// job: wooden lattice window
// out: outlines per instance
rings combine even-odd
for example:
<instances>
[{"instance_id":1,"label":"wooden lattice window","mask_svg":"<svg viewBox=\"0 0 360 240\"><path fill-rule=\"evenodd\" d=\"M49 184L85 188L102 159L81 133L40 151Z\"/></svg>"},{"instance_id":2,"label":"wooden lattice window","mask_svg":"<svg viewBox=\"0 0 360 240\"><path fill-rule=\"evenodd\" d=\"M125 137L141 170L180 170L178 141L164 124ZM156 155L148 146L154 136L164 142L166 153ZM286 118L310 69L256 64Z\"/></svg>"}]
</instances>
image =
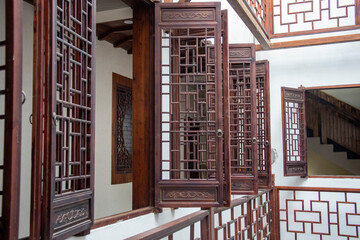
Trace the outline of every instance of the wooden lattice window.
<instances>
[{"instance_id":1,"label":"wooden lattice window","mask_svg":"<svg viewBox=\"0 0 360 240\"><path fill-rule=\"evenodd\" d=\"M23 1L19 0L7 0L0 3L5 10L1 16L0 23L2 26L0 34L0 108L0 134L2 138L0 142L3 154L0 158L0 239L18 239L19 220L20 178L21 142L21 128L22 68L22 15Z\"/></svg>"},{"instance_id":2,"label":"wooden lattice window","mask_svg":"<svg viewBox=\"0 0 360 240\"><path fill-rule=\"evenodd\" d=\"M229 99L230 103L230 154L231 176L231 191L235 194L256 194L258 189L258 169L256 139L257 132L256 123L256 86L255 82L256 78L255 51L254 45L250 44L236 44L230 45L229 52L229 79L230 95Z\"/></svg>"},{"instance_id":3,"label":"wooden lattice window","mask_svg":"<svg viewBox=\"0 0 360 240\"><path fill-rule=\"evenodd\" d=\"M221 65L222 60L221 47L221 15L219 3L194 3L190 5L186 4L157 4L155 10L155 58L156 62L155 95L155 130L156 134L155 161L156 193L155 202L157 206L177 207L196 206L207 207L223 205L227 200L228 193L224 192L225 183L223 156L223 89ZM215 55L210 58L210 51Z\"/></svg>"},{"instance_id":4,"label":"wooden lattice window","mask_svg":"<svg viewBox=\"0 0 360 240\"><path fill-rule=\"evenodd\" d=\"M307 162L306 139L306 133L305 100L305 91L301 89L282 88L282 108L283 140L284 169L284 176L307 176Z\"/></svg>"},{"instance_id":5,"label":"wooden lattice window","mask_svg":"<svg viewBox=\"0 0 360 240\"><path fill-rule=\"evenodd\" d=\"M37 22L40 31L42 26L45 34L35 35L37 50L45 45L45 55L35 56L34 71L45 70L34 81L34 95L38 97L34 98L34 118L33 125L35 129L44 131L43 140L35 133L34 137L36 146L43 150L43 158L35 157L33 168L43 170L33 175L33 183L43 176L42 187L42 197L37 194L32 195L32 204L36 216L42 215L41 219L37 216L31 223L31 238L38 239L41 225L41 239L65 238L75 234L88 232L93 223L94 205L93 195L94 185L94 118L95 44L95 0L80 0L76 1L39 1L37 5ZM42 211L37 207L40 197L42 198ZM43 111L44 121L37 113ZM44 84L44 93L41 91Z\"/></svg>"},{"instance_id":6,"label":"wooden lattice window","mask_svg":"<svg viewBox=\"0 0 360 240\"><path fill-rule=\"evenodd\" d=\"M112 129L112 184L126 183L132 181L132 141L133 143L132 134L132 80L117 74L113 73L113 84Z\"/></svg>"},{"instance_id":7,"label":"wooden lattice window","mask_svg":"<svg viewBox=\"0 0 360 240\"><path fill-rule=\"evenodd\" d=\"M271 188L272 181L271 180L271 154L270 131L270 103L269 80L269 62L265 60L266 61L256 61L256 98L257 120L257 140L258 138L257 146L258 168L258 176L259 188L263 189L266 188Z\"/></svg>"}]
</instances>

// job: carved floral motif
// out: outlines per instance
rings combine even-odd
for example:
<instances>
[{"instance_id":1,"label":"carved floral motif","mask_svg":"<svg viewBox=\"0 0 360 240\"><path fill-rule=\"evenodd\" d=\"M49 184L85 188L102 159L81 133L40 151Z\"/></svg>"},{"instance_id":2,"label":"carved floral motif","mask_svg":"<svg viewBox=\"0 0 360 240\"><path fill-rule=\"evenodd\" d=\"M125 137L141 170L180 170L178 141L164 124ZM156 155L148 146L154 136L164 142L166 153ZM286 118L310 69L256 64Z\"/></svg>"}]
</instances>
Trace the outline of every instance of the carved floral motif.
<instances>
[{"instance_id":1,"label":"carved floral motif","mask_svg":"<svg viewBox=\"0 0 360 240\"><path fill-rule=\"evenodd\" d=\"M192 199L196 198L205 199L214 199L215 197L213 193L208 192L190 191L171 191L169 192L168 192L164 195L168 198L177 199L181 198L186 199Z\"/></svg>"},{"instance_id":2,"label":"carved floral motif","mask_svg":"<svg viewBox=\"0 0 360 240\"><path fill-rule=\"evenodd\" d=\"M241 57L239 58L251 57L251 53L250 48L230 48L229 51L229 56L232 57Z\"/></svg>"},{"instance_id":3,"label":"carved floral motif","mask_svg":"<svg viewBox=\"0 0 360 240\"><path fill-rule=\"evenodd\" d=\"M82 208L76 209L71 209L65 212L60 213L56 218L56 224L62 225L67 223L72 222L78 219L89 216L89 213L87 209L83 207Z\"/></svg>"},{"instance_id":4,"label":"carved floral motif","mask_svg":"<svg viewBox=\"0 0 360 240\"><path fill-rule=\"evenodd\" d=\"M302 100L303 98L303 93L301 92L297 92L286 90L285 93L285 98L287 99Z\"/></svg>"},{"instance_id":5,"label":"carved floral motif","mask_svg":"<svg viewBox=\"0 0 360 240\"><path fill-rule=\"evenodd\" d=\"M171 10L163 10L162 16L162 20L165 21L173 21L178 20L182 21L193 20L191 21L198 20L202 21L207 20L215 20L215 15L213 10L204 11L200 12L196 11L189 11L179 10L175 11Z\"/></svg>"}]
</instances>

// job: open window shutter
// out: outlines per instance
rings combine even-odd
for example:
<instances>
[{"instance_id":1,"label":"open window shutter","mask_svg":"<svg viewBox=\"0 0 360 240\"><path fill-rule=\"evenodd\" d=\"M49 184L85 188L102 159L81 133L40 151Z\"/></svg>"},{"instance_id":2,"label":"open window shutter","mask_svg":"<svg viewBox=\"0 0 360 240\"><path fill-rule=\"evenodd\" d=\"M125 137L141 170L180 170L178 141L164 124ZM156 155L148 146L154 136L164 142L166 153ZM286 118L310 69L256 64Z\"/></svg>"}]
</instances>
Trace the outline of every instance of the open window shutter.
<instances>
[{"instance_id":1,"label":"open window shutter","mask_svg":"<svg viewBox=\"0 0 360 240\"><path fill-rule=\"evenodd\" d=\"M282 113L283 135L283 143L284 165L284 176L307 176L307 162L306 139L306 126L305 122L306 118L305 113L305 91L301 89L284 88L283 86L282 91Z\"/></svg>"},{"instance_id":2,"label":"open window shutter","mask_svg":"<svg viewBox=\"0 0 360 240\"><path fill-rule=\"evenodd\" d=\"M5 16L0 21L2 25L6 28L5 39L0 39L0 50L1 54L0 67L0 78L1 82L0 95L1 100L0 119L0 127L2 134L1 146L3 155L0 158L0 189L0 239L18 239L20 186L20 172L21 150L21 101L22 96L21 92L22 88L22 11L23 5L21 0L6 0L4 2Z\"/></svg>"},{"instance_id":3,"label":"open window shutter","mask_svg":"<svg viewBox=\"0 0 360 240\"><path fill-rule=\"evenodd\" d=\"M76 1L39 1L38 10L44 9L43 16L36 19L43 22L44 32L44 37L36 35L37 47L41 48L43 41L45 48L44 73L44 126L41 119L34 123L37 129L44 128L43 141L43 159L38 157L35 168L43 163L41 235L41 239L63 239L72 235L88 233L93 223L94 157L94 118L95 68L95 0L80 0ZM32 223L31 229L35 229L30 237L36 238L37 223ZM41 105L34 103L35 113L39 113ZM34 92L35 96L42 95L40 90ZM41 79L36 79L38 85L41 86ZM33 101L42 101L40 96ZM39 172L37 176L33 175L34 179L39 179ZM37 66L42 64L35 60ZM42 138L35 138L37 142ZM35 146L42 145L38 142ZM32 202L32 206L37 204Z\"/></svg>"},{"instance_id":4,"label":"open window shutter","mask_svg":"<svg viewBox=\"0 0 360 240\"><path fill-rule=\"evenodd\" d=\"M229 133L230 128L229 101L229 53L228 30L228 10L222 10L221 14L222 34L221 32L222 40L222 57L223 91L223 114L224 120L223 124L224 134L223 144L224 148L223 150L224 154L223 160L224 164L224 205L229 206L231 202L231 183L230 160L230 143L229 139L230 139Z\"/></svg>"},{"instance_id":5,"label":"open window shutter","mask_svg":"<svg viewBox=\"0 0 360 240\"><path fill-rule=\"evenodd\" d=\"M158 207L208 207L221 206L225 204L224 191L225 182L223 156L223 88L221 65L221 15L219 3L182 3L168 4L157 4L155 8L155 100L155 133L155 159L156 193L155 202ZM210 58L210 51L215 55Z\"/></svg>"},{"instance_id":6,"label":"open window shutter","mask_svg":"<svg viewBox=\"0 0 360 240\"><path fill-rule=\"evenodd\" d=\"M230 153L231 175L231 192L234 194L256 194L258 190L257 138L256 117L256 83L255 46L252 44L230 44L229 51L229 61L230 113Z\"/></svg>"},{"instance_id":7,"label":"open window shutter","mask_svg":"<svg viewBox=\"0 0 360 240\"><path fill-rule=\"evenodd\" d=\"M272 183L271 166L271 158L270 125L270 112L269 79L269 62L266 60L262 61L256 61L256 97L257 119L257 134L258 142L257 146L258 168L258 176L259 188L264 189L271 188Z\"/></svg>"}]
</instances>

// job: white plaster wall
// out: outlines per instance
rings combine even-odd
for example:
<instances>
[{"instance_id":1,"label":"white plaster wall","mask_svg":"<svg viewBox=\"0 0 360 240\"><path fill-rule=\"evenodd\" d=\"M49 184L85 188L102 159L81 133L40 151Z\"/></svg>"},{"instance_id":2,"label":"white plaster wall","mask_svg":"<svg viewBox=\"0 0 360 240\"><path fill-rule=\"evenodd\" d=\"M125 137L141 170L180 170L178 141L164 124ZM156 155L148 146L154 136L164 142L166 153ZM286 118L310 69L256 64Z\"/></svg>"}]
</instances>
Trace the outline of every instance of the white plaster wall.
<instances>
[{"instance_id":1,"label":"white plaster wall","mask_svg":"<svg viewBox=\"0 0 360 240\"><path fill-rule=\"evenodd\" d=\"M111 120L112 112L112 71L132 79L132 55L128 55L125 50L119 49L115 49L110 43L103 41L97 41L96 46L96 92L95 123L95 211L95 218L98 218L130 210L132 209L132 183L111 185L111 128L112 124Z\"/></svg>"}]
</instances>

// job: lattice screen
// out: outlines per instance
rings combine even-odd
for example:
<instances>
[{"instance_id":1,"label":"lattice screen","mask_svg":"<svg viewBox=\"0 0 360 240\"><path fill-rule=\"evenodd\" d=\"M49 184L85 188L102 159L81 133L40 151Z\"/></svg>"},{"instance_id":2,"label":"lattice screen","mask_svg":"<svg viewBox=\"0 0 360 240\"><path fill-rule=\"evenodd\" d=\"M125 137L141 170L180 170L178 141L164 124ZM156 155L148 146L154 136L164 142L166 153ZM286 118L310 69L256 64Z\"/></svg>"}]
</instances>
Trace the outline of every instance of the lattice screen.
<instances>
[{"instance_id":1,"label":"lattice screen","mask_svg":"<svg viewBox=\"0 0 360 240\"><path fill-rule=\"evenodd\" d=\"M258 169L257 165L256 130L256 98L255 94L256 82L256 78L255 53L253 45L230 45L229 56L229 82L230 88L229 98L230 104L230 159L232 183L232 193L241 194L253 194L257 193L258 184L257 181L257 175Z\"/></svg>"},{"instance_id":2,"label":"lattice screen","mask_svg":"<svg viewBox=\"0 0 360 240\"><path fill-rule=\"evenodd\" d=\"M60 237L64 238L83 231L89 229L93 222L93 205L94 125L94 78L95 30L94 26L95 0L84 0L74 1L64 0L62 1L45 1L42 9L48 9L51 14L45 17L44 24L52 23L46 33L45 42L51 45L45 55L46 66L49 70L45 84L45 112L44 139L44 171L43 204L47 210L42 212L42 237L47 239ZM37 39L37 41L44 41L44 39Z\"/></svg>"},{"instance_id":3,"label":"lattice screen","mask_svg":"<svg viewBox=\"0 0 360 240\"><path fill-rule=\"evenodd\" d=\"M132 89L118 85L117 84L116 93L116 154L116 171L119 173L132 173Z\"/></svg>"},{"instance_id":4,"label":"lattice screen","mask_svg":"<svg viewBox=\"0 0 360 240\"><path fill-rule=\"evenodd\" d=\"M268 61L256 61L256 94L257 124L257 148L258 166L258 170L259 188L270 188L272 183L271 182L271 156L270 133L270 111L269 72L269 65Z\"/></svg>"},{"instance_id":5,"label":"lattice screen","mask_svg":"<svg viewBox=\"0 0 360 240\"><path fill-rule=\"evenodd\" d=\"M223 200L223 140L221 54L221 18L219 4L215 3L193 3L190 8L185 4L158 4L156 9L157 27L156 31L157 47L156 52L158 61L157 66L156 87L157 119L158 129L157 148L158 154L156 172L157 170L157 205L177 203L176 206L192 203L196 205L220 205ZM210 53L215 55L210 57Z\"/></svg>"},{"instance_id":6,"label":"lattice screen","mask_svg":"<svg viewBox=\"0 0 360 240\"><path fill-rule=\"evenodd\" d=\"M282 93L283 135L284 166L284 174L287 176L303 176L307 174L307 163L306 140L306 130L305 103L305 91L303 90L286 88L282 88Z\"/></svg>"}]
</instances>

